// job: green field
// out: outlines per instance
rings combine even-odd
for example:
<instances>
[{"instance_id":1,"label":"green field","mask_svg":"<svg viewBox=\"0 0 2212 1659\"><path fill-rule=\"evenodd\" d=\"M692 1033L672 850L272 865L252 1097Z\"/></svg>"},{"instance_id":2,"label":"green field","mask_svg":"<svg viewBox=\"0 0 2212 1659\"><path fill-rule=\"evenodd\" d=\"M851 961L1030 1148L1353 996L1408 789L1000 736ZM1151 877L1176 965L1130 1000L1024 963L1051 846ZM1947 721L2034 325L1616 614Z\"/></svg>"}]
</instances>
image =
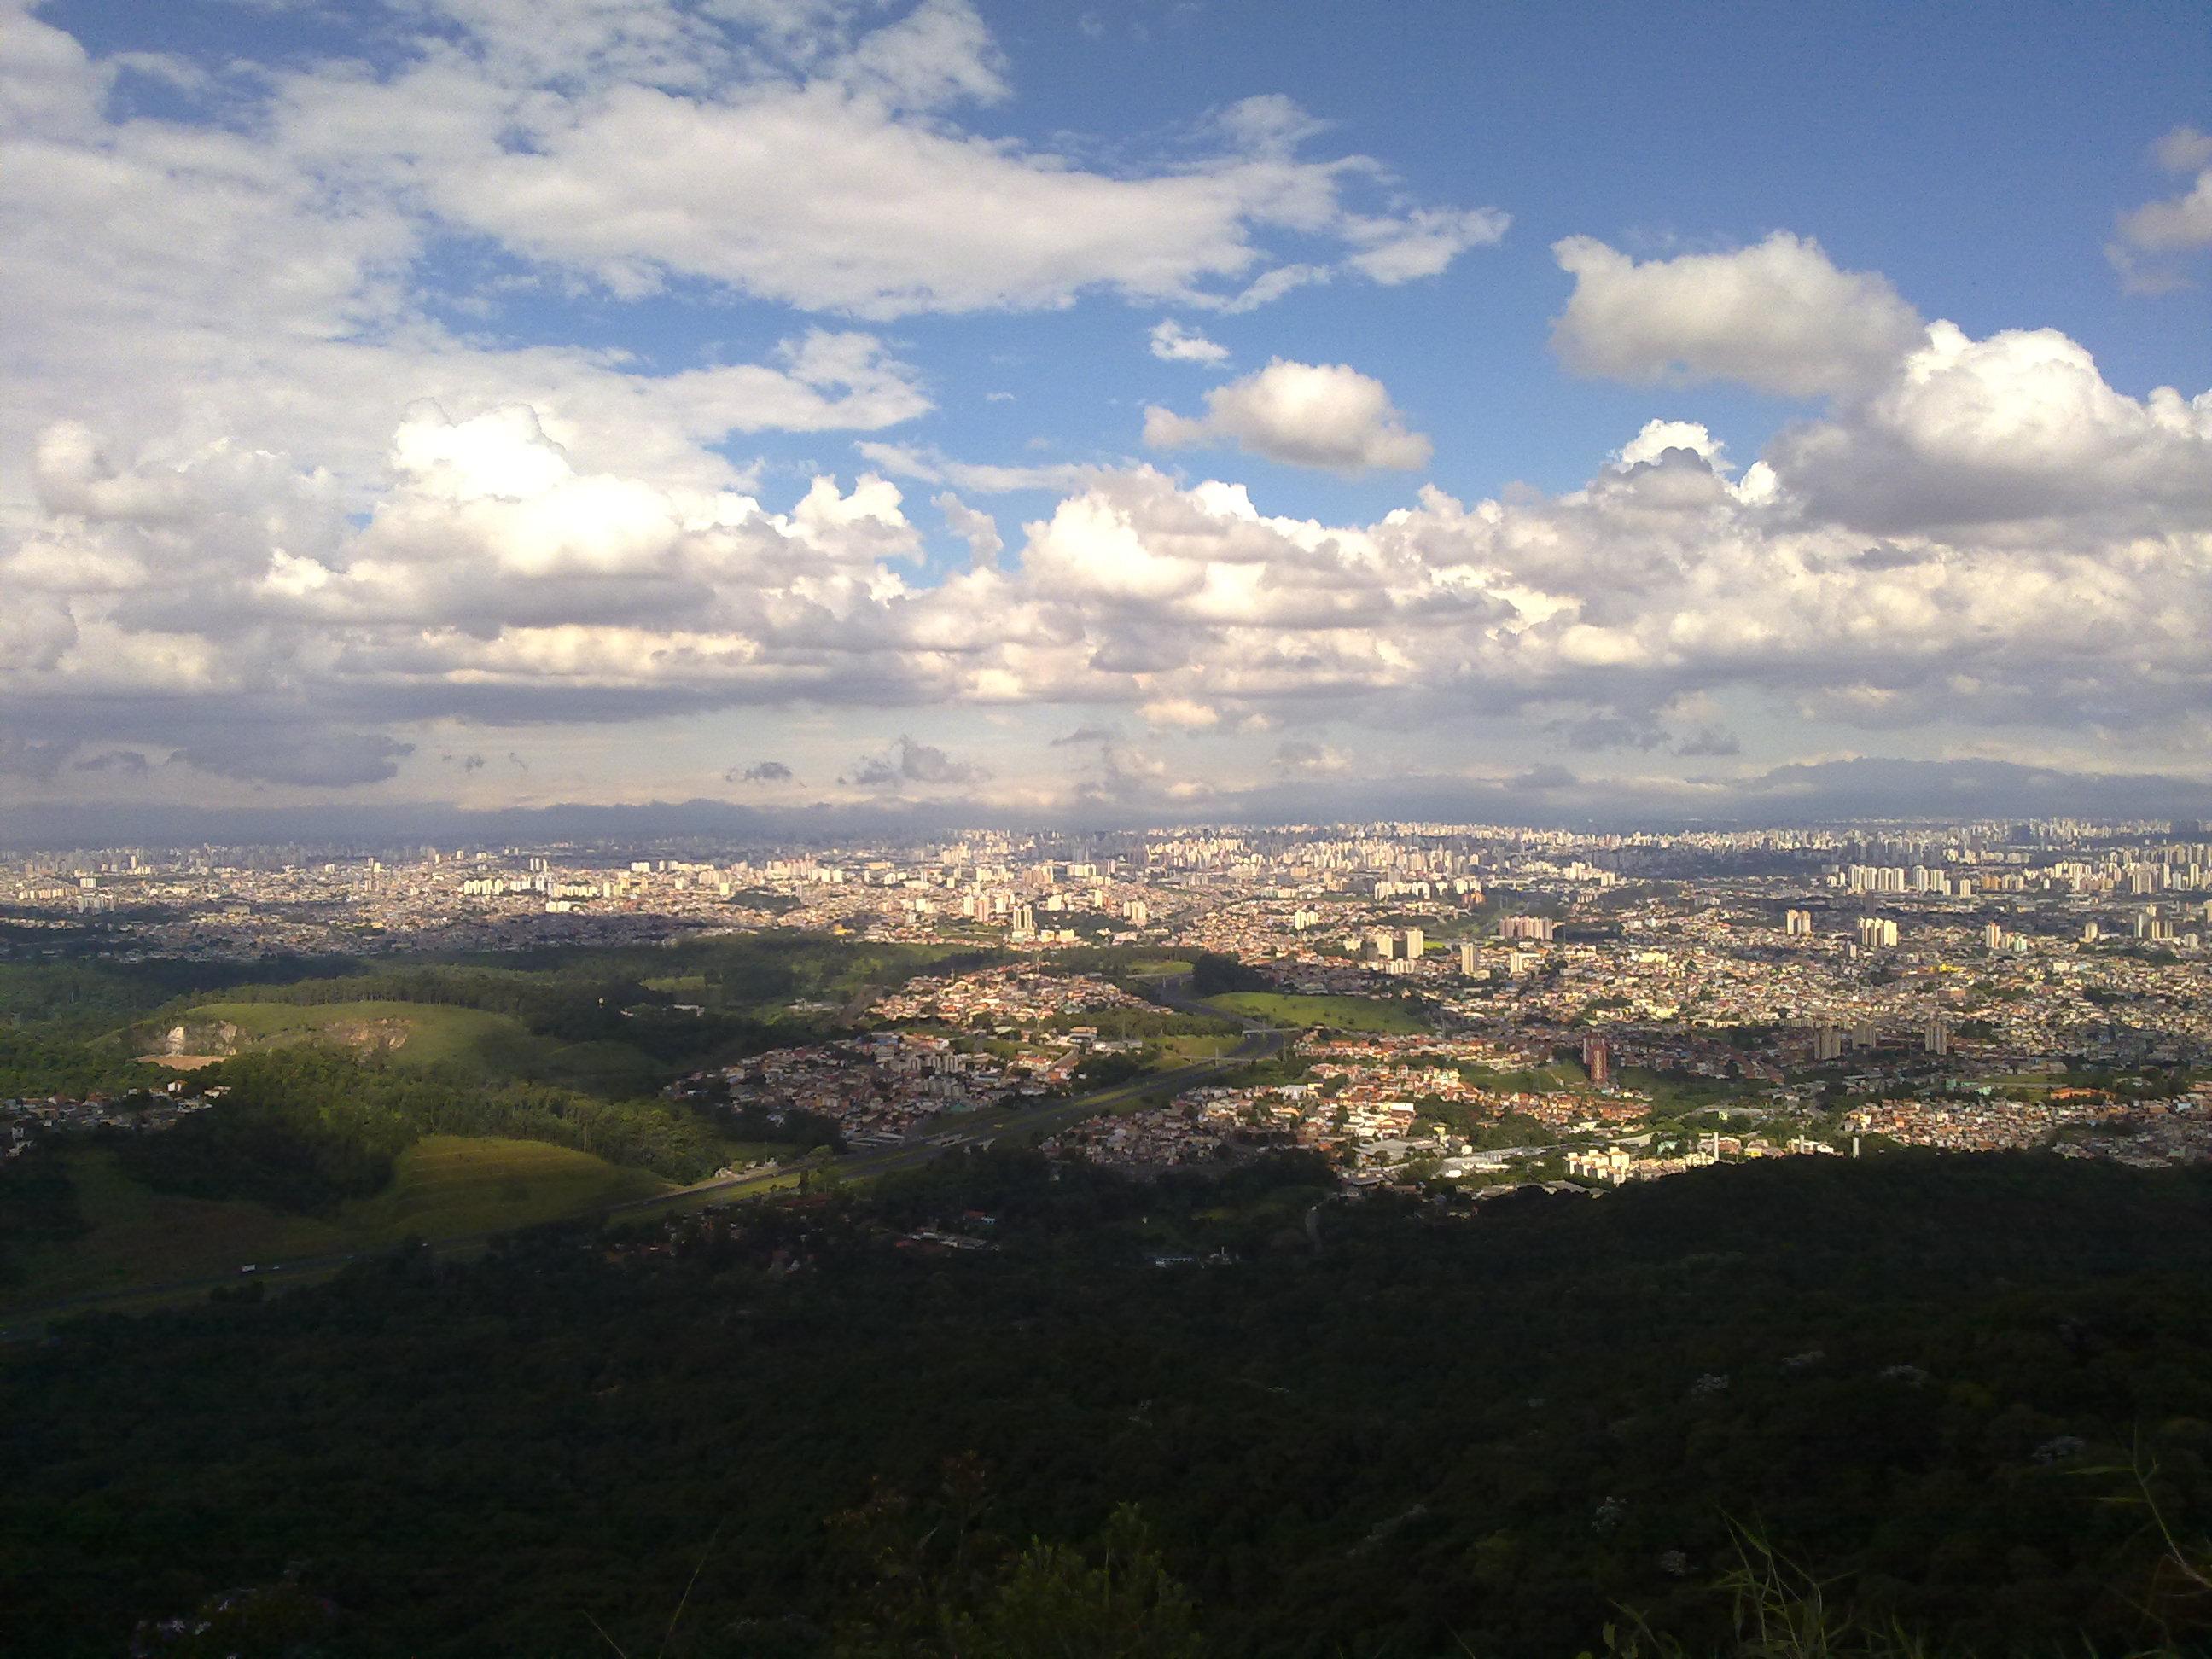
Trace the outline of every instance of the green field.
<instances>
[{"instance_id":1,"label":"green field","mask_svg":"<svg viewBox=\"0 0 2212 1659\"><path fill-rule=\"evenodd\" d=\"M1587 1086L1589 1080L1588 1073L1577 1062L1561 1060L1534 1069L1504 1070L1471 1065L1460 1066L1462 1076L1476 1086L1504 1092L1543 1093L1571 1087Z\"/></svg>"},{"instance_id":2,"label":"green field","mask_svg":"<svg viewBox=\"0 0 2212 1659\"><path fill-rule=\"evenodd\" d=\"M1127 976L1134 978L1146 978L1188 975L1193 971L1194 964L1188 959L1170 957L1155 959L1148 958L1132 963L1126 970Z\"/></svg>"},{"instance_id":3,"label":"green field","mask_svg":"<svg viewBox=\"0 0 2212 1659\"><path fill-rule=\"evenodd\" d=\"M1321 1026L1349 1032L1386 1034L1409 1034L1427 1030L1428 1025L1415 1010L1401 1003L1354 996L1306 995L1258 992L1233 992L1205 999L1208 1005L1228 1013L1261 1020L1278 1026L1297 1029Z\"/></svg>"},{"instance_id":4,"label":"green field","mask_svg":"<svg viewBox=\"0 0 2212 1659\"><path fill-rule=\"evenodd\" d=\"M27 1255L25 1279L0 1291L0 1304L24 1306L234 1271L244 1263L384 1248L414 1236L430 1240L528 1226L666 1190L666 1183L644 1171L612 1165L574 1150L534 1141L430 1135L400 1154L392 1186L371 1198L348 1202L329 1218L292 1215L252 1203L202 1200L154 1193L125 1176L106 1151L88 1148L70 1155L70 1171L89 1234Z\"/></svg>"},{"instance_id":5,"label":"green field","mask_svg":"<svg viewBox=\"0 0 2212 1659\"><path fill-rule=\"evenodd\" d=\"M1650 1095L1656 1109L1664 1112L1692 1113L1714 1106L1733 1104L1753 1091L1741 1083L1684 1073L1672 1074L1639 1066L1624 1066L1617 1076L1621 1085Z\"/></svg>"}]
</instances>

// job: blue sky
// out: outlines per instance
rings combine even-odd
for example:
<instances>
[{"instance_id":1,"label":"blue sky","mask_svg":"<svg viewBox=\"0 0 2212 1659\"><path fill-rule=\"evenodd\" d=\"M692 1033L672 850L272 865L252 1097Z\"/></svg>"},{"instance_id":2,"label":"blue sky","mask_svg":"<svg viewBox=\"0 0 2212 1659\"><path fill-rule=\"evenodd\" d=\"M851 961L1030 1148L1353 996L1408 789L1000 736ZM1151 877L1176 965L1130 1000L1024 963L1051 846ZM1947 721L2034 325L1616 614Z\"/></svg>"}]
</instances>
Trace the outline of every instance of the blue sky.
<instances>
[{"instance_id":1,"label":"blue sky","mask_svg":"<svg viewBox=\"0 0 2212 1659\"><path fill-rule=\"evenodd\" d=\"M710 798L787 816L947 811L998 817L1564 815L1598 806L1726 817L1853 763L1990 763L2203 784L2211 511L2211 45L2200 8L1393 7L691 0L7 5L0 18L0 302L26 321L0 423L0 580L25 597L0 629L0 763L20 802L514 806Z\"/></svg>"}]
</instances>

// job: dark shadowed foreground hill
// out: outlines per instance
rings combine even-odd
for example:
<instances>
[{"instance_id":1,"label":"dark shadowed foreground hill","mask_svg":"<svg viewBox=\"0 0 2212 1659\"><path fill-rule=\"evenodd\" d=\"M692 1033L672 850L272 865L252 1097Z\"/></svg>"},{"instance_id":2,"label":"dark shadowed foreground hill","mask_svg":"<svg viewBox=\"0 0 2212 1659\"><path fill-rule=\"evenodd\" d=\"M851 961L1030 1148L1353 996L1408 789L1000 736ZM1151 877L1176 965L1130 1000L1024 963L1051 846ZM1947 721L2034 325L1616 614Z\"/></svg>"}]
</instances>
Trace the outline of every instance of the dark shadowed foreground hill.
<instances>
[{"instance_id":1,"label":"dark shadowed foreground hill","mask_svg":"<svg viewBox=\"0 0 2212 1659\"><path fill-rule=\"evenodd\" d=\"M575 1654L653 1651L681 1601L672 1655L949 1651L916 1609L1024 1541L1109 1539L1133 1504L1207 1655L1571 1656L1626 1605L1702 1651L1725 1638L1731 1518L1838 1581L1831 1596L1927 1634L1939 1653L2118 1652L2200 1640L2212 1609L2170 1570L2146 1497L2185 1544L2212 1521L2212 1171L2143 1172L2039 1158L1806 1159L1723 1170L1590 1199L1504 1198L1472 1215L1382 1201L1323 1204L1313 1170L1293 1159L1222 1179L1137 1186L1009 1154L938 1169L902 1188L690 1224L653 1255L576 1230L532 1235L468 1267L399 1256L277 1302L81 1323L0 1366L6 1444L0 1644L13 1652L118 1654L138 1622L251 1586L299 1599L311 1646L274 1638L267 1650L372 1655ZM925 1254L898 1235L933 1222L997 1248Z\"/></svg>"}]
</instances>

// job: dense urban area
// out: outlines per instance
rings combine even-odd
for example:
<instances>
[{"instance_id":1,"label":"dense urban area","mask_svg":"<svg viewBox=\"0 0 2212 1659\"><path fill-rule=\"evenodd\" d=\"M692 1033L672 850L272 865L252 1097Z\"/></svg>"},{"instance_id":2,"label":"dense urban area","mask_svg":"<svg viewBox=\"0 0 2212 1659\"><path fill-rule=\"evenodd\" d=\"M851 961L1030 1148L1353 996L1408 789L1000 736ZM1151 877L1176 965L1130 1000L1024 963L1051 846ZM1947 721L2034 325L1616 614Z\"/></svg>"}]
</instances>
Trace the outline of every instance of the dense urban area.
<instances>
[{"instance_id":1,"label":"dense urban area","mask_svg":"<svg viewBox=\"0 0 2212 1659\"><path fill-rule=\"evenodd\" d=\"M605 848L112 850L17 858L0 871L13 902L6 961L358 957L654 945L757 930L960 951L982 964L912 981L834 1009L839 1036L760 1052L670 1090L820 1115L860 1146L937 1133L963 1113L1063 1087L1084 1061L1160 1048L1157 1035L1086 1018L1146 1008L1205 958L1234 961L1203 1008L1294 1033L1282 1058L1055 1133L1053 1152L1137 1168L1172 1167L1290 1143L1325 1152L1349 1184L1559 1179L1607 1186L1738 1159L1918 1146L1968 1152L2051 1146L2069 1155L2162 1164L2212 1154L2212 829L2056 823L1670 835L1581 835L1470 825L1388 824L1071 837L981 833L907 846L626 854ZM105 1125L156 1130L211 1103L191 1083L195 1031L179 1024L149 1058L178 1069L155 1105L62 1091L0 1101L11 1153L46 1133Z\"/></svg>"}]
</instances>

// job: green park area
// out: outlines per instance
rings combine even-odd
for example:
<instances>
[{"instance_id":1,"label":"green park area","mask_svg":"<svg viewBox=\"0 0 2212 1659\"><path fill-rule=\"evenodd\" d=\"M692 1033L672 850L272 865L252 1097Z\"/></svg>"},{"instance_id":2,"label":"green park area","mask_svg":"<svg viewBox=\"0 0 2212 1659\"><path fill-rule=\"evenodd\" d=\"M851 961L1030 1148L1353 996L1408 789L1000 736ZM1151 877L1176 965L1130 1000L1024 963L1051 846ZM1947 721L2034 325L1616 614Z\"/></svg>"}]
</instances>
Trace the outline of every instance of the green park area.
<instances>
[{"instance_id":1,"label":"green park area","mask_svg":"<svg viewBox=\"0 0 2212 1659\"><path fill-rule=\"evenodd\" d=\"M25 1254L19 1279L0 1289L0 1305L22 1307L234 1272L245 1264L377 1249L414 1237L434 1241L537 1224L665 1191L669 1184L642 1170L618 1166L575 1151L541 1141L434 1134L415 1142L397 1157L392 1183L372 1195L343 1202L325 1216L289 1212L251 1200L206 1199L154 1191L131 1176L109 1149L89 1146L70 1154L70 1174L85 1233Z\"/></svg>"},{"instance_id":2,"label":"green park area","mask_svg":"<svg viewBox=\"0 0 2212 1659\"><path fill-rule=\"evenodd\" d=\"M1380 1034L1413 1034L1430 1029L1418 1009L1401 1002L1344 995L1317 995L1247 991L1225 993L1205 999L1208 1005L1226 1012L1291 1029L1326 1028L1347 1032Z\"/></svg>"}]
</instances>

